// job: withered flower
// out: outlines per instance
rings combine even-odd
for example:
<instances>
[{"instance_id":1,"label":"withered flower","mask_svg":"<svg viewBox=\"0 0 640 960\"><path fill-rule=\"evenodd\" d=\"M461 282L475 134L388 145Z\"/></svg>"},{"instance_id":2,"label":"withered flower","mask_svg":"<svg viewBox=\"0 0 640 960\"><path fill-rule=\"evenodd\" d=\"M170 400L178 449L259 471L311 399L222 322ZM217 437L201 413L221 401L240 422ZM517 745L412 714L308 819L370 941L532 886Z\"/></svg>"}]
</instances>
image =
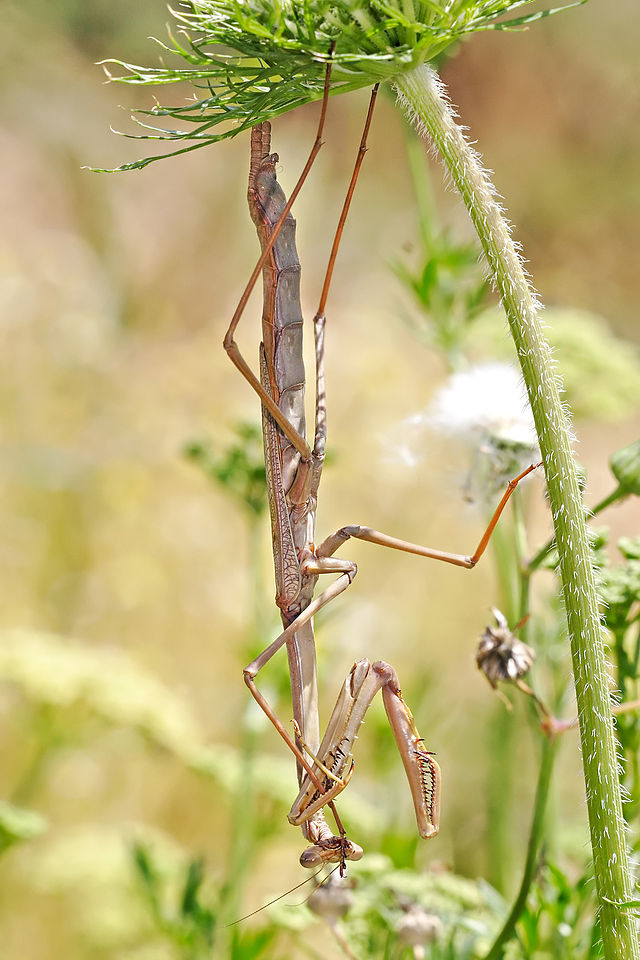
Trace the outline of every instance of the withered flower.
<instances>
[{"instance_id":1,"label":"withered flower","mask_svg":"<svg viewBox=\"0 0 640 960\"><path fill-rule=\"evenodd\" d=\"M396 924L396 932L399 943L405 945L413 947L414 957L425 957L423 945L434 942L442 932L442 922L438 917L429 913L418 904L412 904Z\"/></svg>"},{"instance_id":2,"label":"withered flower","mask_svg":"<svg viewBox=\"0 0 640 960\"><path fill-rule=\"evenodd\" d=\"M496 622L496 627L489 625L480 639L476 655L477 666L484 673L492 687L496 690L498 681L514 682L526 675L535 659L535 651L517 638L511 631L503 614L496 608L491 609Z\"/></svg>"},{"instance_id":3,"label":"withered flower","mask_svg":"<svg viewBox=\"0 0 640 960\"><path fill-rule=\"evenodd\" d=\"M352 884L343 880L332 873L327 879L316 888L307 901L307 905L312 912L326 920L331 925L347 913L353 903Z\"/></svg>"}]
</instances>

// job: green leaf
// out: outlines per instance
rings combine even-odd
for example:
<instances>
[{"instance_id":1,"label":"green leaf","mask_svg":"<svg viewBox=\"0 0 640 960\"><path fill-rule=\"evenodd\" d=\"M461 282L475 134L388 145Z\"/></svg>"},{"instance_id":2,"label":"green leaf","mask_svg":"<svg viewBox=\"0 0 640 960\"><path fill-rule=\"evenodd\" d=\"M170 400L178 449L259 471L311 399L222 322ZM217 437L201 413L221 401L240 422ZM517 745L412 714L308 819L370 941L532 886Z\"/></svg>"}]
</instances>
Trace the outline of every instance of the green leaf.
<instances>
[{"instance_id":1,"label":"green leaf","mask_svg":"<svg viewBox=\"0 0 640 960\"><path fill-rule=\"evenodd\" d=\"M564 7L551 8L536 12L520 17L492 23L489 23L485 26L481 26L479 22L474 23L473 30L501 30L506 31L518 29L526 26L536 21L540 20L568 9L582 5L589 0L575 0L575 2L562 6ZM508 4L504 3L504 8L519 6L519 3L513 4ZM526 3L532 2L532 0L521 0Z\"/></svg>"},{"instance_id":2,"label":"green leaf","mask_svg":"<svg viewBox=\"0 0 640 960\"><path fill-rule=\"evenodd\" d=\"M640 496L640 440L637 440L615 452L611 457L609 462L610 468L618 483L620 488L626 493Z\"/></svg>"},{"instance_id":3,"label":"green leaf","mask_svg":"<svg viewBox=\"0 0 640 960\"><path fill-rule=\"evenodd\" d=\"M234 431L237 439L223 451L218 453L205 441L191 441L184 449L185 456L197 463L209 478L220 485L245 508L256 517L262 515L268 506L268 499L261 430L256 424L240 423L235 426Z\"/></svg>"},{"instance_id":4,"label":"green leaf","mask_svg":"<svg viewBox=\"0 0 640 960\"><path fill-rule=\"evenodd\" d=\"M170 10L186 42L169 33L169 42L160 44L164 51L182 60L187 66L140 66L116 59L104 61L105 72L111 81L137 85L160 86L185 81L195 88L194 98L181 105L161 105L136 111L135 121L144 132L125 136L172 141L190 141L190 145L122 165L118 170L139 169L164 156L175 156L238 134L248 127L322 97L328 59L332 62L331 95L389 80L428 61L433 61L458 40L478 30L519 28L587 0L506 20L503 16L533 0L469 0L463 3L446 0L422 0L421 4L395 0L293 0L287 3L247 0L241 4L231 0L195 0L184 10ZM139 117L171 117L185 124L185 129L152 127ZM112 75L111 66L123 71Z\"/></svg>"},{"instance_id":5,"label":"green leaf","mask_svg":"<svg viewBox=\"0 0 640 960\"><path fill-rule=\"evenodd\" d=\"M151 888L155 886L155 876L149 856L145 847L140 844L136 843L133 846L133 855L134 863L140 876L143 880L146 886Z\"/></svg>"},{"instance_id":6,"label":"green leaf","mask_svg":"<svg viewBox=\"0 0 640 960\"><path fill-rule=\"evenodd\" d=\"M198 859L190 862L188 866L181 902L181 912L185 917L197 912L199 908L198 895L204 876L204 865L202 859Z\"/></svg>"},{"instance_id":7,"label":"green leaf","mask_svg":"<svg viewBox=\"0 0 640 960\"><path fill-rule=\"evenodd\" d=\"M4 801L0 801L0 852L17 843L30 840L40 835L48 829L48 821L39 813L19 807Z\"/></svg>"},{"instance_id":8,"label":"green leaf","mask_svg":"<svg viewBox=\"0 0 640 960\"><path fill-rule=\"evenodd\" d=\"M625 901L612 901L605 897L602 897L605 901L619 908L624 909L635 909L640 908L640 899L633 899Z\"/></svg>"}]
</instances>

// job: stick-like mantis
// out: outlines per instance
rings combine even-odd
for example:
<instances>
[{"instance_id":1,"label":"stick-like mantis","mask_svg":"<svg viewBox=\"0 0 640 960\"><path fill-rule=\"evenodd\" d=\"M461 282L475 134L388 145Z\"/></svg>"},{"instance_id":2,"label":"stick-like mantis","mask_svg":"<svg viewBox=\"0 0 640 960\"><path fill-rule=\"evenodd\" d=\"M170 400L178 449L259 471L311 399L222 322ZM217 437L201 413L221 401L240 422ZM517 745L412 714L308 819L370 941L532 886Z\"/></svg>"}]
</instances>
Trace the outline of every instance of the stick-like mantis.
<instances>
[{"instance_id":1,"label":"stick-like mantis","mask_svg":"<svg viewBox=\"0 0 640 960\"><path fill-rule=\"evenodd\" d=\"M305 375L302 354L302 317L299 292L300 267L295 245L295 222L289 212L321 147L328 99L331 66L329 62L316 138L305 167L288 201L276 179L277 154L270 154L270 123L260 123L252 129L248 201L263 251L242 295L223 341L228 355L261 399L265 458L271 520L277 602L285 630L244 670L244 679L252 694L297 759L299 793L289 813L289 822L300 826L310 844L301 856L301 864L310 867L333 862L360 859L363 850L348 839L334 803L353 773L352 749L364 716L375 694L380 690L410 785L420 835L426 839L438 834L440 811L440 769L432 753L426 751L410 711L402 697L396 672L388 663L364 659L355 663L344 683L321 744L319 730L315 648L312 617L353 582L357 565L333 555L351 537L472 569L482 555L500 515L518 482L535 468L533 464L511 481L473 555L463 555L435 550L391 537L361 525L345 526L316 546L314 532L317 495L325 455L326 413L324 366L325 307L341 235L364 155L377 91L374 87L354 169L333 242L314 325L316 373L315 431L312 449L305 437ZM295 738L291 736L257 686L254 678L278 650L286 644L292 691ZM241 355L233 336L250 294L262 271L264 294L259 380ZM338 578L314 600L314 594L319 575L336 574ZM339 834L333 834L324 816L323 807L331 808Z\"/></svg>"}]
</instances>

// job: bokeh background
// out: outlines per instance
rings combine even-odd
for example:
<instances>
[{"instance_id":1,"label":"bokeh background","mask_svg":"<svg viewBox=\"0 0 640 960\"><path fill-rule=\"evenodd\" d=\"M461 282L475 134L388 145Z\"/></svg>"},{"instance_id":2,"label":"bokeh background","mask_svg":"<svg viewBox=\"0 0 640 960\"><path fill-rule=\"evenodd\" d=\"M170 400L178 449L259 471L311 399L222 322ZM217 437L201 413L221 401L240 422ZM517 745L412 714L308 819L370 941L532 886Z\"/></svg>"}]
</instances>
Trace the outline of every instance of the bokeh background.
<instances>
[{"instance_id":1,"label":"bokeh background","mask_svg":"<svg viewBox=\"0 0 640 960\"><path fill-rule=\"evenodd\" d=\"M151 103L150 92L106 84L96 61L109 56L149 64L160 54L147 36L164 36L168 14L161 0L5 1L0 36L0 370L2 657L0 684L0 780L3 796L47 818L47 830L6 852L2 864L1 937L5 959L166 956L145 932L144 908L127 876L130 838L142 829L175 859L203 854L211 883L222 882L229 859L242 740L252 733L263 778L276 782L254 811L256 838L239 910L247 912L300 880L298 832L286 825L286 798L296 795L294 769L277 738L248 705L241 670L259 641L276 633L267 519L258 521L183 454L186 444L206 439L219 452L235 441L235 424L260 421L256 399L223 354L221 337L258 250L245 202L248 138L237 139L132 173L97 175L84 167L117 165L145 153L145 144L112 135L108 126L130 130L129 107ZM457 51L443 71L454 101L494 175L545 303L596 313L619 338L638 344L637 293L640 205L637 45L640 14L633 0L588 5L518 34L482 34ZM379 707L365 726L344 812L364 833L356 838L401 860L414 853L421 868L437 860L470 877L485 876L508 896L517 880L534 783L531 738L522 726L505 742L506 842L498 859L490 840L496 779L496 717L503 709L476 670L472 654L492 604L501 604L491 560L471 574L351 543L346 554L360 564L356 584L318 624L323 715L354 659L367 656L394 662L423 732L446 773L443 825L439 840L415 850L410 803ZM463 498L469 453L435 436L422 436L411 468L392 445L405 419L426 408L447 375L443 359L415 334L415 306L390 266L414 257L417 228L401 118L390 97L382 97L332 289L327 340L330 463L324 479L318 519L321 535L355 521L444 549L469 550L483 528L483 511ZM356 148L368 95L364 92L331 102L325 148L296 208L305 315L313 313L333 227ZM591 504L610 490L607 456L638 436L639 413L623 405L613 419L580 418L575 426ZM577 740L566 737L553 802L563 851L585 857L587 839ZM281 181L290 190L313 138L316 111L312 106L273 124ZM464 211L434 165L430 172L440 218L461 239L472 237ZM550 531L539 480L526 493L531 545L541 543ZM257 357L259 301L252 299L238 339L247 357ZM627 503L606 517L615 534L638 533L638 507ZM275 698L285 683L281 664L264 681ZM198 773L199 745L212 754Z\"/></svg>"}]
</instances>

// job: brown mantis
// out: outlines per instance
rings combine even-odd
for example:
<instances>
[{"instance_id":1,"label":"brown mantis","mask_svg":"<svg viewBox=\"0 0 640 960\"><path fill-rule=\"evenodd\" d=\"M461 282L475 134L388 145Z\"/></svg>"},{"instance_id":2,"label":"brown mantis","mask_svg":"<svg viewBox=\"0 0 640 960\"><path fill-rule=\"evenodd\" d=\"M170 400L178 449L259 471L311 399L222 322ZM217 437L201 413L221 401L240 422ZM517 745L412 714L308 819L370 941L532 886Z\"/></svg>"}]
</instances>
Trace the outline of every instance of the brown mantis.
<instances>
[{"instance_id":1,"label":"brown mantis","mask_svg":"<svg viewBox=\"0 0 640 960\"><path fill-rule=\"evenodd\" d=\"M331 65L329 60L316 138L305 167L288 201L276 180L275 167L279 155L270 153L270 123L260 123L252 129L248 200L263 251L243 293L223 341L229 357L261 398L266 469L270 508L277 602L285 629L244 671L244 679L251 693L296 757L299 789L288 820L301 828L310 844L300 857L302 865L312 867L337 861L343 873L345 861L360 859L363 849L348 839L333 801L348 783L353 771L352 749L366 711L379 689L402 758L413 799L419 833L426 839L438 834L440 810L440 769L432 754L425 750L411 713L403 699L395 669L387 663L363 659L354 664L342 688L321 743L319 731L315 648L312 621L315 614L349 587L356 574L356 564L334 555L350 537L472 569L482 555L494 528L516 484L536 467L532 465L511 481L473 555L464 555L440 551L407 542L359 525L345 526L316 546L314 532L318 489L325 455L326 411L324 364L325 307L342 232L364 155L377 91L374 87L354 169L332 246L314 325L316 380L314 447L305 438L305 375L302 356L302 318L299 293L300 266L295 245L295 222L289 212L320 149L328 99ZM291 682L295 737L290 735L255 683L256 675L284 645L287 650ZM259 380L241 355L233 336L249 297L262 271L264 296ZM335 574L337 578L315 599L314 592L320 575ZM324 806L331 808L339 833L334 834L324 817Z\"/></svg>"}]
</instances>

